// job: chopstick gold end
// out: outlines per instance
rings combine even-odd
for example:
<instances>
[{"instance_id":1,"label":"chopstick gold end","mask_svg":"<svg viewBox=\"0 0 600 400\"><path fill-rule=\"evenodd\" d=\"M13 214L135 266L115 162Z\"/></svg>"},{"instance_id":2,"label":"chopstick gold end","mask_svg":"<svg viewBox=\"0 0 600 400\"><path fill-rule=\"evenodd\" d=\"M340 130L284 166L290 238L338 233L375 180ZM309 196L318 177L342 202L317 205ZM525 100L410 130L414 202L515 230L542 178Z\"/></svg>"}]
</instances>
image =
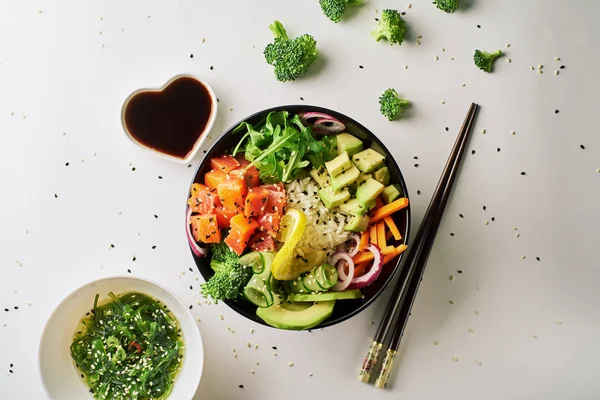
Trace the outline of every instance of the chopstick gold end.
<instances>
[{"instance_id":1,"label":"chopstick gold end","mask_svg":"<svg viewBox=\"0 0 600 400\"><path fill-rule=\"evenodd\" d=\"M375 387L382 389L386 387L393 365L397 351L391 349L387 351L378 376L375 383Z\"/></svg>"},{"instance_id":2,"label":"chopstick gold end","mask_svg":"<svg viewBox=\"0 0 600 400\"><path fill-rule=\"evenodd\" d=\"M376 341L373 341L365 358L362 365L358 378L359 382L367 383L370 381L371 375L376 364L383 344Z\"/></svg>"}]
</instances>

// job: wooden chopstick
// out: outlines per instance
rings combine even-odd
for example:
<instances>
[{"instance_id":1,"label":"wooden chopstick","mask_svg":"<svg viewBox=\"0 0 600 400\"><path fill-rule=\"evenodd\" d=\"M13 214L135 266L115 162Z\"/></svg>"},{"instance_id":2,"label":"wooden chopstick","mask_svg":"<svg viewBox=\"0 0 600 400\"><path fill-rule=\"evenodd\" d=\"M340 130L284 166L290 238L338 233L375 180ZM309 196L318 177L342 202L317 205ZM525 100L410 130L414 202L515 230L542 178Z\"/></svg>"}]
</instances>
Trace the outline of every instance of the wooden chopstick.
<instances>
[{"instance_id":1,"label":"wooden chopstick","mask_svg":"<svg viewBox=\"0 0 600 400\"><path fill-rule=\"evenodd\" d=\"M435 217L444 193L449 189L449 178L455 176L456 172L452 173L458 165L457 161L462 154L467 137L472 125L478 106L472 102L439 181L428 207L425 216L407 256L404 264L400 271L400 275L394 288L389 302L377 331L362 365L358 378L362 382L369 382L374 368L377 363L384 341L389 332L393 322L399 311L411 276L415 274L415 266L424 251L428 254L431 246L426 239ZM390 366L387 370L389 375Z\"/></svg>"},{"instance_id":2,"label":"wooden chopstick","mask_svg":"<svg viewBox=\"0 0 600 400\"><path fill-rule=\"evenodd\" d=\"M398 318L391 336L390 342L378 376L375 382L375 386L379 388L385 388L387 384L394 361L409 318L426 265L431 250L450 194L453 183L459 169L461 158L465 148L469 133L473 125L474 117L478 108L476 107L472 118L468 122L466 129L467 135L464 136L458 150L458 154L454 164L450 170L446 186L442 192L437 208L433 217L430 222L423 240L426 244L423 248L416 261L414 266L414 270L409 278L409 283L405 292L401 297L400 301L401 305Z\"/></svg>"}]
</instances>

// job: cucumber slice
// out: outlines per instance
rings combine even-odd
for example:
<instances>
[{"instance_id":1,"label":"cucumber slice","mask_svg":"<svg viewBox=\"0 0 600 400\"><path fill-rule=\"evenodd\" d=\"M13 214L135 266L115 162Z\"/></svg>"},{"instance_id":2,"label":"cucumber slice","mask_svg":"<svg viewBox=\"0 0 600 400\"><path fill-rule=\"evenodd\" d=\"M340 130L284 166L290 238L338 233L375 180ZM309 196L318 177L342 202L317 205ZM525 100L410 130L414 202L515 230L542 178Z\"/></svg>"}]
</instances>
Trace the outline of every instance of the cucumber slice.
<instances>
[{"instance_id":1,"label":"cucumber slice","mask_svg":"<svg viewBox=\"0 0 600 400\"><path fill-rule=\"evenodd\" d=\"M246 286L244 290L244 295L247 300L253 304L257 306L262 308L269 307L269 302L264 292L251 286Z\"/></svg>"},{"instance_id":2,"label":"cucumber slice","mask_svg":"<svg viewBox=\"0 0 600 400\"><path fill-rule=\"evenodd\" d=\"M288 291L292 293L311 293L304 287L303 283L302 278L299 278L292 281L287 281L286 284Z\"/></svg>"},{"instance_id":3,"label":"cucumber slice","mask_svg":"<svg viewBox=\"0 0 600 400\"><path fill-rule=\"evenodd\" d=\"M353 290L348 290L340 292L329 292L314 294L291 294L289 297L289 301L294 302L315 302L336 300L357 299L361 297L362 293L357 289Z\"/></svg>"},{"instance_id":4,"label":"cucumber slice","mask_svg":"<svg viewBox=\"0 0 600 400\"><path fill-rule=\"evenodd\" d=\"M245 255L239 259L240 264L244 266L251 266L254 274L259 274L263 272L265 268L265 260L263 254L260 252L252 252Z\"/></svg>"},{"instance_id":5,"label":"cucumber slice","mask_svg":"<svg viewBox=\"0 0 600 400\"><path fill-rule=\"evenodd\" d=\"M310 293L321 292L322 290L318 283L317 282L315 275L315 269L313 269L309 273L305 275L302 281L302 282L304 286Z\"/></svg>"},{"instance_id":6,"label":"cucumber slice","mask_svg":"<svg viewBox=\"0 0 600 400\"><path fill-rule=\"evenodd\" d=\"M329 264L322 264L321 266L317 267L315 271L315 275L318 285L324 290L328 290L336 284L338 280L338 274L337 269L333 266Z\"/></svg>"}]
</instances>

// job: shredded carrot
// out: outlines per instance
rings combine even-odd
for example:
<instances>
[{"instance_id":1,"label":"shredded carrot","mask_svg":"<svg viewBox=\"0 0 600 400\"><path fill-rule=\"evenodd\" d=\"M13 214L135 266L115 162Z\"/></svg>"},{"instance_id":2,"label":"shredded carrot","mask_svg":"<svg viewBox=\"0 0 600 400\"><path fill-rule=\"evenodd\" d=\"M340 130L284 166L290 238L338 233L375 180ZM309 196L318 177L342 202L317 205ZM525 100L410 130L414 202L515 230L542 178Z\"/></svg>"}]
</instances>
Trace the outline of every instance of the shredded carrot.
<instances>
[{"instance_id":1,"label":"shredded carrot","mask_svg":"<svg viewBox=\"0 0 600 400\"><path fill-rule=\"evenodd\" d=\"M376 199L376 204L375 208L378 209L382 208L384 205L384 204L380 197L378 196Z\"/></svg>"},{"instance_id":2,"label":"shredded carrot","mask_svg":"<svg viewBox=\"0 0 600 400\"><path fill-rule=\"evenodd\" d=\"M376 225L372 225L370 228L370 243L375 244L377 244L377 227Z\"/></svg>"},{"instance_id":3,"label":"shredded carrot","mask_svg":"<svg viewBox=\"0 0 600 400\"><path fill-rule=\"evenodd\" d=\"M371 251L363 251L354 256L353 259L355 265L371 260L375 257ZM403 246L406 247L405 245L399 245L398 247L390 246L385 247L382 251L383 256L386 256L390 254L396 254L394 253L400 254L404 249L400 250Z\"/></svg>"},{"instance_id":4,"label":"shredded carrot","mask_svg":"<svg viewBox=\"0 0 600 400\"><path fill-rule=\"evenodd\" d=\"M399 240L403 239L396 225L391 216L387 216L383 218L385 222L388 226L390 231L393 235L395 240Z\"/></svg>"},{"instance_id":5,"label":"shredded carrot","mask_svg":"<svg viewBox=\"0 0 600 400\"><path fill-rule=\"evenodd\" d=\"M370 261L367 261L356 265L355 268L354 277L359 277L363 275L367 272L367 268L372 264Z\"/></svg>"},{"instance_id":6,"label":"shredded carrot","mask_svg":"<svg viewBox=\"0 0 600 400\"><path fill-rule=\"evenodd\" d=\"M394 251L386 255L384 255L383 261L383 265L385 265L388 263L397 256L403 252L407 249L406 245L403 244L396 247Z\"/></svg>"},{"instance_id":7,"label":"shredded carrot","mask_svg":"<svg viewBox=\"0 0 600 400\"><path fill-rule=\"evenodd\" d=\"M369 242L369 229L365 230L367 231L362 232L361 238L359 243L359 247L358 250L360 251L364 250L367 246Z\"/></svg>"},{"instance_id":8,"label":"shredded carrot","mask_svg":"<svg viewBox=\"0 0 600 400\"><path fill-rule=\"evenodd\" d=\"M378 236L377 243L380 248L384 248L387 247L385 236L385 223L381 220L377 225L377 230Z\"/></svg>"},{"instance_id":9,"label":"shredded carrot","mask_svg":"<svg viewBox=\"0 0 600 400\"><path fill-rule=\"evenodd\" d=\"M408 205L408 198L401 198L397 200L378 209L373 215L370 221L370 223L376 222L404 208Z\"/></svg>"},{"instance_id":10,"label":"shredded carrot","mask_svg":"<svg viewBox=\"0 0 600 400\"><path fill-rule=\"evenodd\" d=\"M390 240L391 239L393 235L391 231L387 231L386 236L386 240Z\"/></svg>"}]
</instances>

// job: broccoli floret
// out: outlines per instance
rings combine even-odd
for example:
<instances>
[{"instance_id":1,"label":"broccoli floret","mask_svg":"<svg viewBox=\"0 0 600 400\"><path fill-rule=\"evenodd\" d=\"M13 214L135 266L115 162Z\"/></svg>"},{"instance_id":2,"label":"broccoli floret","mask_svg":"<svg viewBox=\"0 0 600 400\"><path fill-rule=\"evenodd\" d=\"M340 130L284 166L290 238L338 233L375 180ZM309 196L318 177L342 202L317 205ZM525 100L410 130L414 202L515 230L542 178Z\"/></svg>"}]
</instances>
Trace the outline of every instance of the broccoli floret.
<instances>
[{"instance_id":1,"label":"broccoli floret","mask_svg":"<svg viewBox=\"0 0 600 400\"><path fill-rule=\"evenodd\" d=\"M275 75L277 80L282 82L294 80L306 73L311 64L316 60L318 53L315 40L311 35L305 34L291 40L288 37L285 29L279 21L276 21L269 26L275 37L274 42L267 45L264 51L264 55L267 63L275 67Z\"/></svg>"},{"instance_id":2,"label":"broccoli floret","mask_svg":"<svg viewBox=\"0 0 600 400\"><path fill-rule=\"evenodd\" d=\"M252 268L240 265L238 255L230 250L226 243L222 242L211 247L211 268L216 272L207 282L201 285L202 293L204 297L211 297L216 303L220 300L237 300L243 296L243 290L252 276Z\"/></svg>"},{"instance_id":3,"label":"broccoli floret","mask_svg":"<svg viewBox=\"0 0 600 400\"><path fill-rule=\"evenodd\" d=\"M494 61L499 57L503 55L502 51L498 50L497 52L492 53L484 52L486 51L475 50L474 57L474 62L477 67L482 70L489 73L492 72L493 66Z\"/></svg>"},{"instance_id":4,"label":"broccoli floret","mask_svg":"<svg viewBox=\"0 0 600 400\"><path fill-rule=\"evenodd\" d=\"M459 7L460 0L434 0L434 3L437 7L439 9L446 12L447 13L452 13L458 9Z\"/></svg>"},{"instance_id":5,"label":"broccoli floret","mask_svg":"<svg viewBox=\"0 0 600 400\"><path fill-rule=\"evenodd\" d=\"M329 19L336 23L340 22L343 16L346 6L350 4L361 4L365 0L320 0L320 5L323 12Z\"/></svg>"},{"instance_id":6,"label":"broccoli floret","mask_svg":"<svg viewBox=\"0 0 600 400\"><path fill-rule=\"evenodd\" d=\"M397 10L386 9L381 12L381 17L375 30L371 32L372 36L378 41L385 39L389 41L391 45L396 44L401 45L404 39L406 28L405 23Z\"/></svg>"},{"instance_id":7,"label":"broccoli floret","mask_svg":"<svg viewBox=\"0 0 600 400\"><path fill-rule=\"evenodd\" d=\"M403 107L409 106L409 100L401 99L395 89L389 89L385 90L383 94L379 98L380 112L391 121L397 117Z\"/></svg>"}]
</instances>

